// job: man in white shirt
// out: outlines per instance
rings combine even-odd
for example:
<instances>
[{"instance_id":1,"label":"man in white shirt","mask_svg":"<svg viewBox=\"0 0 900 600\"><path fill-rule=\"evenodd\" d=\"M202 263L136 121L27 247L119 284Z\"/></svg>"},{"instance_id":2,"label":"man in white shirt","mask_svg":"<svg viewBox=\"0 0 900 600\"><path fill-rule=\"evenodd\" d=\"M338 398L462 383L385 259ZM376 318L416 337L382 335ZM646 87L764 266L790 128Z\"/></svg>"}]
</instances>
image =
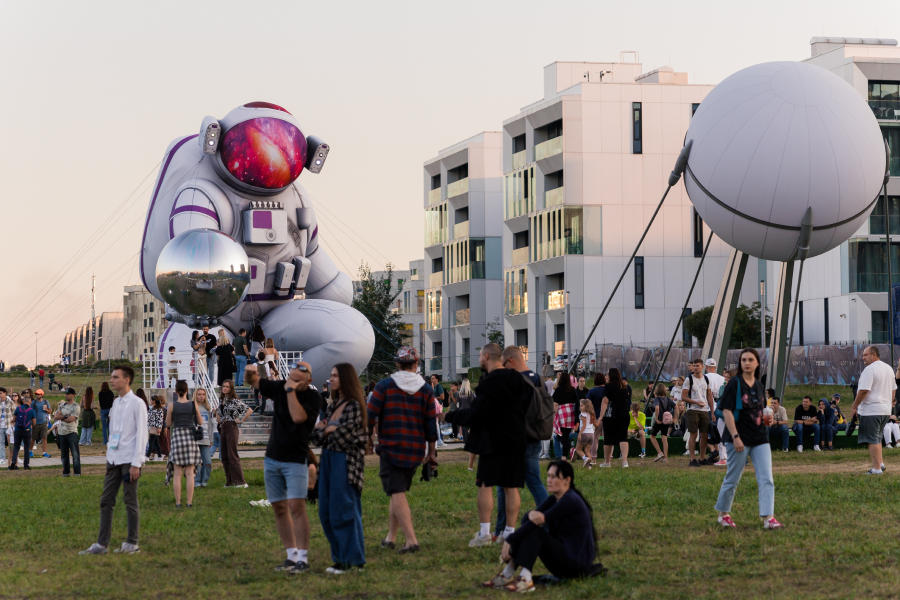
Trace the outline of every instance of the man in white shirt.
<instances>
[{"instance_id":1,"label":"man in white shirt","mask_svg":"<svg viewBox=\"0 0 900 600\"><path fill-rule=\"evenodd\" d=\"M866 472L871 475L881 475L885 467L882 461L882 438L884 425L888 421L897 387L892 367L881 360L878 348L870 345L864 350L863 361L866 366L860 376L857 394L851 410L851 421L858 413L859 417L858 444L867 444L873 467Z\"/></svg>"},{"instance_id":2,"label":"man in white shirt","mask_svg":"<svg viewBox=\"0 0 900 600\"><path fill-rule=\"evenodd\" d=\"M717 361L713 358L709 358L704 363L706 372L706 376L713 399L711 410L711 418L715 423L721 439L724 434L725 426L724 419L715 419L716 404L719 398L720 390L725 382L724 377L716 372L717 366ZM718 462L714 461L712 454L710 457L710 462L718 466L723 466L727 465L727 452L724 442L718 445Z\"/></svg>"},{"instance_id":3,"label":"man in white shirt","mask_svg":"<svg viewBox=\"0 0 900 600\"><path fill-rule=\"evenodd\" d=\"M100 502L101 517L98 542L79 554L107 554L111 534L113 514L119 487L122 486L127 515L127 540L114 552L129 554L138 553L139 512L137 485L145 457L144 453L148 440L147 407L130 389L135 373L129 366L116 366L109 379L109 385L119 396L114 403L109 416L110 428L110 437L107 447L107 470Z\"/></svg>"},{"instance_id":4,"label":"man in white shirt","mask_svg":"<svg viewBox=\"0 0 900 600\"><path fill-rule=\"evenodd\" d=\"M685 415L689 434L688 446L690 458L689 466L698 467L704 464L695 458L696 444L696 438L699 433L700 441L700 459L705 458L707 443L707 435L709 430L712 401L712 393L709 388L708 379L703 373L703 361L698 358L691 361L689 365L691 373L685 380L681 393L681 398L687 406Z\"/></svg>"}]
</instances>

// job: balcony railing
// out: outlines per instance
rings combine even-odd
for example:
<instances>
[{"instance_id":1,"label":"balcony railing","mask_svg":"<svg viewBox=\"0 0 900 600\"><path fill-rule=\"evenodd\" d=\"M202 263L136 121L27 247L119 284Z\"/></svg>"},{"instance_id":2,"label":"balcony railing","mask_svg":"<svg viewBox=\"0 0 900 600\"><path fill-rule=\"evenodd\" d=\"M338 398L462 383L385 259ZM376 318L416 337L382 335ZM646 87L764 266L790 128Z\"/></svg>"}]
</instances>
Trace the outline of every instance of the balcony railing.
<instances>
[{"instance_id":1,"label":"balcony railing","mask_svg":"<svg viewBox=\"0 0 900 600\"><path fill-rule=\"evenodd\" d=\"M468 182L468 178L465 178L449 184L448 183L447 190L447 199L461 195L469 191Z\"/></svg>"},{"instance_id":2,"label":"balcony railing","mask_svg":"<svg viewBox=\"0 0 900 600\"><path fill-rule=\"evenodd\" d=\"M415 273L411 275L410 274L409 281L417 281L421 279L420 275L417 273Z\"/></svg>"},{"instance_id":3,"label":"balcony railing","mask_svg":"<svg viewBox=\"0 0 900 600\"><path fill-rule=\"evenodd\" d=\"M526 246L521 248L515 249L512 252L512 266L517 266L529 263L529 255L530 247Z\"/></svg>"},{"instance_id":4,"label":"balcony railing","mask_svg":"<svg viewBox=\"0 0 900 600\"><path fill-rule=\"evenodd\" d=\"M883 344L888 343L889 339L889 331L868 331L868 343Z\"/></svg>"},{"instance_id":5,"label":"balcony railing","mask_svg":"<svg viewBox=\"0 0 900 600\"><path fill-rule=\"evenodd\" d=\"M463 354L460 358L460 368L470 368L471 364L470 355L468 354Z\"/></svg>"},{"instance_id":6,"label":"balcony railing","mask_svg":"<svg viewBox=\"0 0 900 600\"><path fill-rule=\"evenodd\" d=\"M448 241L448 230L445 228L432 231L426 231L425 238L425 247L429 247L434 245L441 244Z\"/></svg>"},{"instance_id":7,"label":"balcony railing","mask_svg":"<svg viewBox=\"0 0 900 600\"><path fill-rule=\"evenodd\" d=\"M564 186L559 187L545 192L545 208L549 208L564 204Z\"/></svg>"},{"instance_id":8,"label":"balcony railing","mask_svg":"<svg viewBox=\"0 0 900 600\"><path fill-rule=\"evenodd\" d=\"M900 102L891 100L875 100L869 99L868 103L876 118L880 120L900 120Z\"/></svg>"},{"instance_id":9,"label":"balcony railing","mask_svg":"<svg viewBox=\"0 0 900 600\"><path fill-rule=\"evenodd\" d=\"M429 371L442 371L442 357L434 357L429 360Z\"/></svg>"},{"instance_id":10,"label":"balcony railing","mask_svg":"<svg viewBox=\"0 0 900 600\"><path fill-rule=\"evenodd\" d=\"M466 237L469 235L469 220L464 222L455 224L454 227L454 239L458 239Z\"/></svg>"},{"instance_id":11,"label":"balcony railing","mask_svg":"<svg viewBox=\"0 0 900 600\"><path fill-rule=\"evenodd\" d=\"M519 152L512 155L512 169L514 170L523 167L527 164L526 151L524 150Z\"/></svg>"},{"instance_id":12,"label":"balcony railing","mask_svg":"<svg viewBox=\"0 0 900 600\"><path fill-rule=\"evenodd\" d=\"M429 279L429 287L432 288L440 287L443 282L443 271L430 274Z\"/></svg>"},{"instance_id":13,"label":"balcony railing","mask_svg":"<svg viewBox=\"0 0 900 600\"><path fill-rule=\"evenodd\" d=\"M537 161L562 153L563 149L563 136L560 136L541 143L534 147L534 159Z\"/></svg>"},{"instance_id":14,"label":"balcony railing","mask_svg":"<svg viewBox=\"0 0 900 600\"><path fill-rule=\"evenodd\" d=\"M455 316L455 321L454 325L468 325L470 322L470 309L461 309L456 311Z\"/></svg>"},{"instance_id":15,"label":"balcony railing","mask_svg":"<svg viewBox=\"0 0 900 600\"><path fill-rule=\"evenodd\" d=\"M408 314L423 313L423 307L419 306L420 307L395 307L391 308L391 312L395 314Z\"/></svg>"},{"instance_id":16,"label":"balcony railing","mask_svg":"<svg viewBox=\"0 0 900 600\"><path fill-rule=\"evenodd\" d=\"M441 198L441 188L439 187L429 191L428 194L428 202L429 206L436 203L440 202Z\"/></svg>"},{"instance_id":17,"label":"balcony railing","mask_svg":"<svg viewBox=\"0 0 900 600\"><path fill-rule=\"evenodd\" d=\"M527 293L519 295L515 295L509 299L508 315L513 315L528 313L528 308Z\"/></svg>"},{"instance_id":18,"label":"balcony railing","mask_svg":"<svg viewBox=\"0 0 900 600\"><path fill-rule=\"evenodd\" d=\"M563 308L566 304L565 299L565 290L558 290L556 291L552 291L548 293L547 304L547 310Z\"/></svg>"}]
</instances>

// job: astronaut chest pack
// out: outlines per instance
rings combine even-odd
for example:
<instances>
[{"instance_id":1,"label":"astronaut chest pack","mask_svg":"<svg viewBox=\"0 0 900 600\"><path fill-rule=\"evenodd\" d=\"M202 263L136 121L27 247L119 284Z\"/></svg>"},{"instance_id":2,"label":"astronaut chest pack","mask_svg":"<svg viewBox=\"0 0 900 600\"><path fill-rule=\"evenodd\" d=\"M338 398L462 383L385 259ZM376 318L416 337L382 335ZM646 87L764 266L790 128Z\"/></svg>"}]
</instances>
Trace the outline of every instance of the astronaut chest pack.
<instances>
[{"instance_id":1,"label":"astronaut chest pack","mask_svg":"<svg viewBox=\"0 0 900 600\"><path fill-rule=\"evenodd\" d=\"M280 261L276 263L272 290L266 289L267 260L265 256L253 251L253 247L282 246L291 242L299 248L305 249L307 244L303 233L289 220L287 211L280 201L251 201L249 208L241 212L242 241L247 247L250 272L250 285L248 293L254 295L270 293L280 297L291 298L297 291L305 288L311 268L311 261L304 256L293 256L290 261ZM309 220L309 208L297 208L297 223L305 230L304 223Z\"/></svg>"}]
</instances>

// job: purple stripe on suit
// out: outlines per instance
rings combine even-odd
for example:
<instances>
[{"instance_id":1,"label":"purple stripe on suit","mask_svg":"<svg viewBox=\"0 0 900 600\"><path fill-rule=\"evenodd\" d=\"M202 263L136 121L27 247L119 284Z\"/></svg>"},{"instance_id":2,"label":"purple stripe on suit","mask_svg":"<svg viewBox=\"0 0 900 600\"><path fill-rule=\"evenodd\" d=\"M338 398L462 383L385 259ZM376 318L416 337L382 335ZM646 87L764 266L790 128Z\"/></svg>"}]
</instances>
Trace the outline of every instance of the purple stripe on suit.
<instances>
[{"instance_id":1,"label":"purple stripe on suit","mask_svg":"<svg viewBox=\"0 0 900 600\"><path fill-rule=\"evenodd\" d=\"M195 212L209 217L215 220L218 227L219 225L218 214L213 210L207 208L194 205L188 205L175 208L173 205L173 209L170 215L169 224L169 231L170 239L174 238L174 226L173 217L179 214L189 212Z\"/></svg>"}]
</instances>

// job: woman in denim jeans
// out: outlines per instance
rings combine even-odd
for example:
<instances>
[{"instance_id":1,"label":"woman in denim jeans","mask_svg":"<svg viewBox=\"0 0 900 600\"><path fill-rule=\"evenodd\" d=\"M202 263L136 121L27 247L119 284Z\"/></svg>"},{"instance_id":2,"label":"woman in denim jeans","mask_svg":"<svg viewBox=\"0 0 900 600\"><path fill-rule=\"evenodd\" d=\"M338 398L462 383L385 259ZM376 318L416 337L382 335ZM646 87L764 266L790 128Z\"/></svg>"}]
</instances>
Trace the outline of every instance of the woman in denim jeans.
<instances>
[{"instance_id":1,"label":"woman in denim jeans","mask_svg":"<svg viewBox=\"0 0 900 600\"><path fill-rule=\"evenodd\" d=\"M210 445L216 426L210 417L212 410L208 401L206 389L198 388L194 391L193 400L196 404L201 416L203 420L203 439L197 442L201 456L201 465L195 476L195 487L207 487L208 482L211 474L211 449Z\"/></svg>"},{"instance_id":2,"label":"woman in denim jeans","mask_svg":"<svg viewBox=\"0 0 900 600\"><path fill-rule=\"evenodd\" d=\"M774 517L774 496L775 492L772 470L771 452L767 427L773 420L772 410L766 408L765 391L758 379L760 365L758 351L746 347L739 356L740 375L732 378L725 387L718 403L718 411L724 419L726 427L723 437L728 453L726 474L715 507L718 512L718 523L724 527L736 527L730 515L736 489L748 459L752 458L759 491L759 513L765 529L777 529L783 527Z\"/></svg>"}]
</instances>

